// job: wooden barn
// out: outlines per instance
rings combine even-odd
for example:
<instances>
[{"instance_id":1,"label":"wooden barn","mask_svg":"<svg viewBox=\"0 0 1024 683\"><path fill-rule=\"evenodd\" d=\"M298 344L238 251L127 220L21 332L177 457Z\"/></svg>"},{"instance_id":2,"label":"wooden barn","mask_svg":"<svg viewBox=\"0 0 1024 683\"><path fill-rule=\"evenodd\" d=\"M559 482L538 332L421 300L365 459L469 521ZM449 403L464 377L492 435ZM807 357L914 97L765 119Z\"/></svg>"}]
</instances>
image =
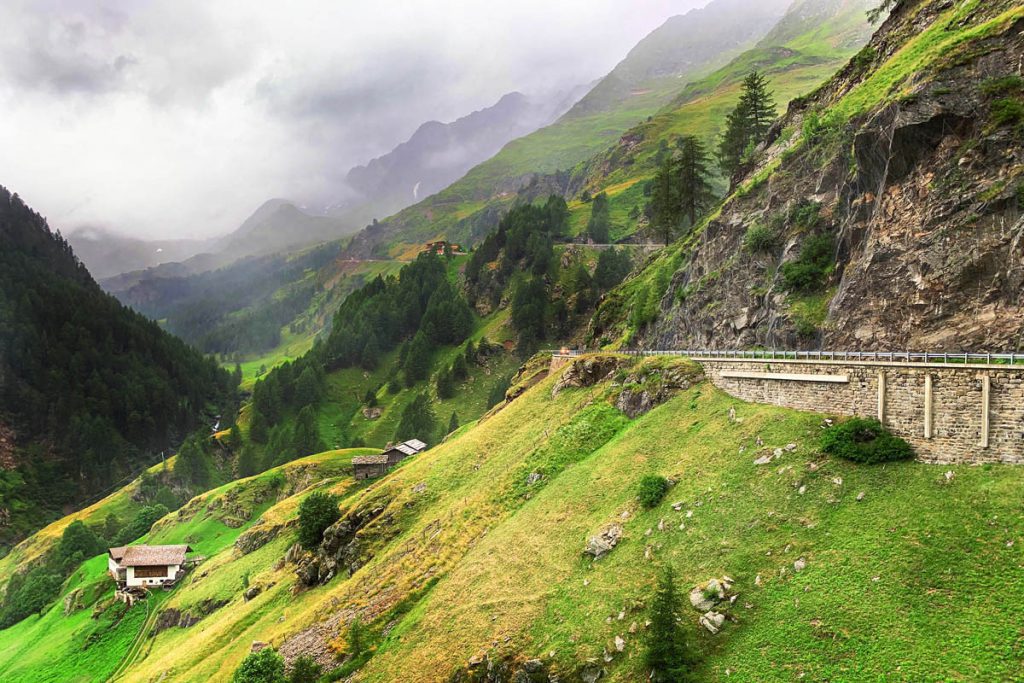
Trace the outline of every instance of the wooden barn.
<instances>
[{"instance_id":1,"label":"wooden barn","mask_svg":"<svg viewBox=\"0 0 1024 683\"><path fill-rule=\"evenodd\" d=\"M413 439L389 447L379 455L357 456L352 459L354 475L357 480L375 478L383 476L393 467L405 459L424 451L427 447L425 443L417 439Z\"/></svg>"},{"instance_id":2,"label":"wooden barn","mask_svg":"<svg viewBox=\"0 0 1024 683\"><path fill-rule=\"evenodd\" d=\"M187 553L193 550L187 545L165 545L161 546L134 545L115 547L108 549L108 571L118 584L129 588L173 584L184 574Z\"/></svg>"}]
</instances>

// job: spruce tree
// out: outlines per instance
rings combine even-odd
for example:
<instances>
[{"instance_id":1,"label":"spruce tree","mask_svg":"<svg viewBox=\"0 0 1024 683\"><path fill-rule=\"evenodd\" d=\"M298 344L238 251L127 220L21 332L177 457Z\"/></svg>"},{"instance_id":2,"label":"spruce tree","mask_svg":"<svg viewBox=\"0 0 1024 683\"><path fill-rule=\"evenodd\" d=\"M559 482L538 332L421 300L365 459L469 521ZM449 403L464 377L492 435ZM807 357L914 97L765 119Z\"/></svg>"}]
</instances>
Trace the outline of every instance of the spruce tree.
<instances>
[{"instance_id":1,"label":"spruce tree","mask_svg":"<svg viewBox=\"0 0 1024 683\"><path fill-rule=\"evenodd\" d=\"M259 472L259 460L255 449L249 445L245 445L240 451L236 458L235 467L237 478L244 478L255 475Z\"/></svg>"},{"instance_id":2,"label":"spruce tree","mask_svg":"<svg viewBox=\"0 0 1024 683\"><path fill-rule=\"evenodd\" d=\"M719 141L717 156L721 170L731 178L742 164L747 144L749 128L745 111L738 106L727 116L725 129Z\"/></svg>"},{"instance_id":3,"label":"spruce tree","mask_svg":"<svg viewBox=\"0 0 1024 683\"><path fill-rule=\"evenodd\" d=\"M451 373L448 369L443 369L437 374L436 381L436 389L438 397L442 399L447 399L455 395L454 381Z\"/></svg>"},{"instance_id":4,"label":"spruce tree","mask_svg":"<svg viewBox=\"0 0 1024 683\"><path fill-rule=\"evenodd\" d=\"M666 245L671 242L678 225L679 209L680 205L678 191L674 176L673 162L670 156L666 156L658 170L653 183L651 194L651 225L656 234L661 237Z\"/></svg>"},{"instance_id":5,"label":"spruce tree","mask_svg":"<svg viewBox=\"0 0 1024 683\"><path fill-rule=\"evenodd\" d=\"M681 622L682 618L681 600L675 584L674 573L671 566L666 566L659 580L651 607L650 626L647 636L647 647L645 655L645 663L651 674L651 680L667 683L687 683L696 679L691 670L696 658L689 645Z\"/></svg>"},{"instance_id":6,"label":"spruce tree","mask_svg":"<svg viewBox=\"0 0 1024 683\"><path fill-rule=\"evenodd\" d=\"M694 226L700 217L711 205L714 198L709 180L708 157L703 145L696 136L684 136L679 142L680 158L674 163L678 185L679 207L683 218L687 220L690 227Z\"/></svg>"},{"instance_id":7,"label":"spruce tree","mask_svg":"<svg viewBox=\"0 0 1024 683\"><path fill-rule=\"evenodd\" d=\"M460 427L458 417L456 412L453 412L450 418L448 426L447 433L450 434L457 430Z\"/></svg>"},{"instance_id":8,"label":"spruce tree","mask_svg":"<svg viewBox=\"0 0 1024 683\"><path fill-rule=\"evenodd\" d=\"M587 232L593 242L597 244L605 244L609 242L611 224L608 197L606 193L602 192L593 198L591 215L587 227Z\"/></svg>"},{"instance_id":9,"label":"spruce tree","mask_svg":"<svg viewBox=\"0 0 1024 683\"><path fill-rule=\"evenodd\" d=\"M405 408L402 413L399 425L395 434L395 440L401 442L416 438L428 443L432 443L437 427L437 420L426 394L420 393Z\"/></svg>"},{"instance_id":10,"label":"spruce tree","mask_svg":"<svg viewBox=\"0 0 1024 683\"><path fill-rule=\"evenodd\" d=\"M749 128L749 141L756 145L764 140L776 115L776 106L773 95L768 89L768 84L766 78L755 70L744 79L743 88L739 106L743 109Z\"/></svg>"},{"instance_id":11,"label":"spruce tree","mask_svg":"<svg viewBox=\"0 0 1024 683\"><path fill-rule=\"evenodd\" d=\"M295 431L294 451L300 457L322 452L324 448L319 436L316 418L316 411L314 406L308 405L298 412Z\"/></svg>"}]
</instances>

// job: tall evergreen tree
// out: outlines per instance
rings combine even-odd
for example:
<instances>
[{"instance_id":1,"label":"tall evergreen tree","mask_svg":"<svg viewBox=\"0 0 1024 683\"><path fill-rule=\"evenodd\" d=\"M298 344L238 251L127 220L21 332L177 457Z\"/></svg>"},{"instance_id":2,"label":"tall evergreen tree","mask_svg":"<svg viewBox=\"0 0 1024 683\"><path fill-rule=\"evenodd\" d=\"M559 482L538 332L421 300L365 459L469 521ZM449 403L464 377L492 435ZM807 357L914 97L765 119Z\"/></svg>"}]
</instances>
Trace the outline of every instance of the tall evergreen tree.
<instances>
[{"instance_id":1,"label":"tall evergreen tree","mask_svg":"<svg viewBox=\"0 0 1024 683\"><path fill-rule=\"evenodd\" d=\"M432 444L437 428L437 419L426 394L420 393L404 408L395 436L396 441L404 441L415 438Z\"/></svg>"},{"instance_id":2,"label":"tall evergreen tree","mask_svg":"<svg viewBox=\"0 0 1024 683\"><path fill-rule=\"evenodd\" d=\"M408 348L408 353L404 365L406 386L411 387L417 382L427 377L430 366L432 348L426 335L421 331L416 333Z\"/></svg>"},{"instance_id":3,"label":"tall evergreen tree","mask_svg":"<svg viewBox=\"0 0 1024 683\"><path fill-rule=\"evenodd\" d=\"M198 435L194 435L185 440L178 452L174 467L174 475L182 485L193 488L206 486L209 478L207 469L204 443L202 437Z\"/></svg>"},{"instance_id":4,"label":"tall evergreen tree","mask_svg":"<svg viewBox=\"0 0 1024 683\"><path fill-rule=\"evenodd\" d=\"M457 430L460 426L457 414L456 412L453 412L450 418L448 426L447 433L450 434Z\"/></svg>"},{"instance_id":5,"label":"tall evergreen tree","mask_svg":"<svg viewBox=\"0 0 1024 683\"><path fill-rule=\"evenodd\" d=\"M678 227L679 211L680 206L678 188L674 176L673 161L670 156L666 156L663 160L655 177L651 191L651 225L656 234L661 237L666 245L670 243Z\"/></svg>"},{"instance_id":6,"label":"tall evergreen tree","mask_svg":"<svg viewBox=\"0 0 1024 683\"><path fill-rule=\"evenodd\" d=\"M675 582L672 566L666 566L660 577L651 607L650 619L651 623L648 631L645 658L646 667L651 671L651 680L666 683L688 683L696 680L691 670L696 658L689 645L682 624L683 615L680 597Z\"/></svg>"},{"instance_id":7,"label":"tall evergreen tree","mask_svg":"<svg viewBox=\"0 0 1024 683\"><path fill-rule=\"evenodd\" d=\"M609 242L610 238L610 231L611 227L609 202L607 193L603 192L593 198L591 216L588 222L587 229L587 233L593 242L599 244L605 244Z\"/></svg>"},{"instance_id":8,"label":"tall evergreen tree","mask_svg":"<svg viewBox=\"0 0 1024 683\"><path fill-rule=\"evenodd\" d=\"M754 71L745 78L743 84L743 91L739 105L744 112L749 128L749 141L757 145L764 140L777 112L773 94L769 91L767 80L761 73Z\"/></svg>"},{"instance_id":9,"label":"tall evergreen tree","mask_svg":"<svg viewBox=\"0 0 1024 683\"><path fill-rule=\"evenodd\" d=\"M320 438L316 418L316 410L314 406L308 405L299 411L296 422L294 449L298 457L303 457L324 451L323 443Z\"/></svg>"},{"instance_id":10,"label":"tall evergreen tree","mask_svg":"<svg viewBox=\"0 0 1024 683\"><path fill-rule=\"evenodd\" d=\"M776 115L776 104L765 77L754 70L743 80L741 97L736 107L727 117L725 130L719 142L718 157L720 167L730 177L735 174L752 147L763 141Z\"/></svg>"},{"instance_id":11,"label":"tall evergreen tree","mask_svg":"<svg viewBox=\"0 0 1024 683\"><path fill-rule=\"evenodd\" d=\"M714 198L709 180L708 157L703 145L696 136L685 136L679 140L679 156L674 165L678 184L679 207L683 219L687 220L690 227L694 226L700 217L711 205Z\"/></svg>"}]
</instances>

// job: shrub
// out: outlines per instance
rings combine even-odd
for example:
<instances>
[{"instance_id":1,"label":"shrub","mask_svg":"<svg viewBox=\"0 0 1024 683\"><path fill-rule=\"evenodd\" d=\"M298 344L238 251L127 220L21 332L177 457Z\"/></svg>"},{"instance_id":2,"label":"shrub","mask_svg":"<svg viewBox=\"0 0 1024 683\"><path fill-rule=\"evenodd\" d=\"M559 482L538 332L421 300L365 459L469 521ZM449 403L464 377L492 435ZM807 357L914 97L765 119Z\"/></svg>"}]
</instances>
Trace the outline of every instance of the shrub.
<instances>
[{"instance_id":1,"label":"shrub","mask_svg":"<svg viewBox=\"0 0 1024 683\"><path fill-rule=\"evenodd\" d=\"M235 672L232 680L236 683L286 683L284 659L278 653L271 648L265 648L246 656Z\"/></svg>"},{"instance_id":2,"label":"shrub","mask_svg":"<svg viewBox=\"0 0 1024 683\"><path fill-rule=\"evenodd\" d=\"M822 451L849 460L868 464L909 459L913 457L913 451L906 441L891 434L878 420L858 418L854 418L827 429L822 435Z\"/></svg>"},{"instance_id":3,"label":"shrub","mask_svg":"<svg viewBox=\"0 0 1024 683\"><path fill-rule=\"evenodd\" d=\"M293 664L291 673L288 679L290 683L317 683L322 674L322 668L310 655L302 655L295 660Z\"/></svg>"},{"instance_id":4,"label":"shrub","mask_svg":"<svg viewBox=\"0 0 1024 683\"><path fill-rule=\"evenodd\" d=\"M325 530L340 518L336 497L323 492L315 492L304 498L299 507L299 541L303 548L311 550L317 546L321 541Z\"/></svg>"},{"instance_id":5,"label":"shrub","mask_svg":"<svg viewBox=\"0 0 1024 683\"><path fill-rule=\"evenodd\" d=\"M992 118L994 123L998 126L1016 124L1024 121L1024 103L1017 99L1011 98L1002 98L993 102L992 107Z\"/></svg>"},{"instance_id":6,"label":"shrub","mask_svg":"<svg viewBox=\"0 0 1024 683\"><path fill-rule=\"evenodd\" d=\"M770 252L780 246L780 234L770 226L758 223L749 227L745 235L743 245L746 250L753 253L760 252Z\"/></svg>"},{"instance_id":7,"label":"shrub","mask_svg":"<svg viewBox=\"0 0 1024 683\"><path fill-rule=\"evenodd\" d=\"M781 270L784 287L791 292L804 293L812 293L821 289L832 271L832 264L834 244L832 238L826 234L810 237L805 240L798 258L794 261L782 265Z\"/></svg>"},{"instance_id":8,"label":"shrub","mask_svg":"<svg viewBox=\"0 0 1024 683\"><path fill-rule=\"evenodd\" d=\"M1024 79L1017 75L1007 75L1007 76L992 78L986 80L981 84L980 89L983 94L987 96L998 96L1021 91L1024 87Z\"/></svg>"},{"instance_id":9,"label":"shrub","mask_svg":"<svg viewBox=\"0 0 1024 683\"><path fill-rule=\"evenodd\" d=\"M646 475L640 481L638 497L642 506L648 509L656 507L663 499L667 493L670 487L668 480L664 477L657 475Z\"/></svg>"}]
</instances>

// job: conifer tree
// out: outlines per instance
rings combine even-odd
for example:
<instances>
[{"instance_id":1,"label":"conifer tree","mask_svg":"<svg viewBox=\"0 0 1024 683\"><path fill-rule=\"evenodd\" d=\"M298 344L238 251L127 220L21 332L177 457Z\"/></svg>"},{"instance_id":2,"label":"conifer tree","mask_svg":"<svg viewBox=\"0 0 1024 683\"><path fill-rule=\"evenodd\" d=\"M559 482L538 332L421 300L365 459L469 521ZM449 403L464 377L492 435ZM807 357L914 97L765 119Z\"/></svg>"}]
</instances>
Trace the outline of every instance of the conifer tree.
<instances>
[{"instance_id":1,"label":"conifer tree","mask_svg":"<svg viewBox=\"0 0 1024 683\"><path fill-rule=\"evenodd\" d=\"M712 188L709 182L708 157L703 145L696 136L684 136L679 142L680 155L674 164L678 185L679 208L683 218L687 220L690 227L694 226L702 214L710 207L713 200Z\"/></svg>"},{"instance_id":2,"label":"conifer tree","mask_svg":"<svg viewBox=\"0 0 1024 683\"><path fill-rule=\"evenodd\" d=\"M592 204L592 212L588 223L587 230L588 234L593 242L599 244L605 244L609 242L610 238L610 217L608 197L606 193L603 192L594 197Z\"/></svg>"},{"instance_id":3,"label":"conifer tree","mask_svg":"<svg viewBox=\"0 0 1024 683\"><path fill-rule=\"evenodd\" d=\"M670 156L666 156L663 161L655 177L651 193L651 224L656 234L661 237L666 245L671 242L678 225L678 213L679 201L678 188L674 180L673 162Z\"/></svg>"},{"instance_id":4,"label":"conifer tree","mask_svg":"<svg viewBox=\"0 0 1024 683\"><path fill-rule=\"evenodd\" d=\"M750 149L763 141L776 114L776 105L772 94L768 89L767 81L763 75L754 70L743 80L741 97L735 109L727 116L726 127L719 143L718 156L720 166L725 173L732 177L743 162Z\"/></svg>"},{"instance_id":5,"label":"conifer tree","mask_svg":"<svg viewBox=\"0 0 1024 683\"><path fill-rule=\"evenodd\" d=\"M450 371L446 369L442 369L437 375L435 384L438 397L442 399L447 399L452 397L455 393L453 377Z\"/></svg>"},{"instance_id":6,"label":"conifer tree","mask_svg":"<svg viewBox=\"0 0 1024 683\"><path fill-rule=\"evenodd\" d=\"M236 458L235 467L236 473L238 478L244 478L255 475L259 472L259 463L256 451L251 445L245 445L240 451Z\"/></svg>"},{"instance_id":7,"label":"conifer tree","mask_svg":"<svg viewBox=\"0 0 1024 683\"><path fill-rule=\"evenodd\" d=\"M659 580L652 604L645 657L646 666L651 672L651 680L667 683L688 683L696 679L691 670L696 659L687 641L685 632L682 625L682 609L680 597L675 584L674 573L671 566L666 566Z\"/></svg>"},{"instance_id":8,"label":"conifer tree","mask_svg":"<svg viewBox=\"0 0 1024 683\"><path fill-rule=\"evenodd\" d=\"M768 89L767 79L760 73L754 70L745 78L743 84L743 91L739 105L744 112L749 128L749 139L754 144L758 144L763 141L776 115L776 106L773 95Z\"/></svg>"},{"instance_id":9,"label":"conifer tree","mask_svg":"<svg viewBox=\"0 0 1024 683\"><path fill-rule=\"evenodd\" d=\"M457 430L460 426L457 414L456 412L453 412L450 418L448 426L447 433L450 434Z\"/></svg>"},{"instance_id":10,"label":"conifer tree","mask_svg":"<svg viewBox=\"0 0 1024 683\"><path fill-rule=\"evenodd\" d=\"M307 405L299 411L296 423L295 434L295 444L294 449L298 457L319 453L324 450L323 445L320 439L316 419L316 411L313 405Z\"/></svg>"},{"instance_id":11,"label":"conifer tree","mask_svg":"<svg viewBox=\"0 0 1024 683\"><path fill-rule=\"evenodd\" d=\"M437 426L437 420L426 394L420 393L403 410L399 425L395 434L395 440L400 442L415 438L428 443L432 443Z\"/></svg>"}]
</instances>

